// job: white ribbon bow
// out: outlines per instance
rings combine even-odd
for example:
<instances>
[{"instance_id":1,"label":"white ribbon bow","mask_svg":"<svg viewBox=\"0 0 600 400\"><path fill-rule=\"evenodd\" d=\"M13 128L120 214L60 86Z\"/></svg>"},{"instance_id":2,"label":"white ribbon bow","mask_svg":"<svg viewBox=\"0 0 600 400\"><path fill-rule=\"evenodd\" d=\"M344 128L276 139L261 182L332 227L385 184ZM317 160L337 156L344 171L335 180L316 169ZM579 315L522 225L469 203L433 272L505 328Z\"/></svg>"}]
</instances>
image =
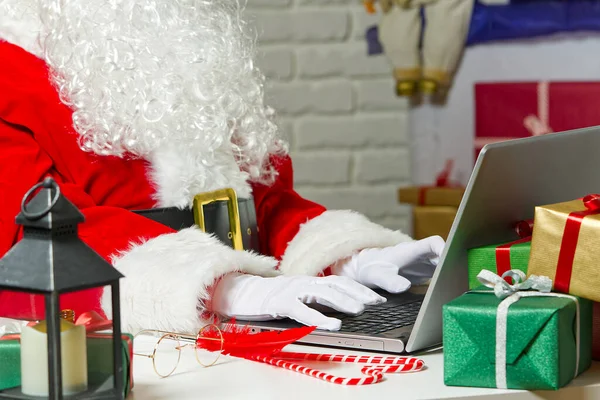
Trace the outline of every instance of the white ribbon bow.
<instances>
[{"instance_id":1,"label":"white ribbon bow","mask_svg":"<svg viewBox=\"0 0 600 400\"><path fill-rule=\"evenodd\" d=\"M30 321L21 320L6 318L0 318L0 337L11 334L18 334L22 332L22 330Z\"/></svg>"},{"instance_id":2,"label":"white ribbon bow","mask_svg":"<svg viewBox=\"0 0 600 400\"><path fill-rule=\"evenodd\" d=\"M503 299L517 292L532 289L544 293L550 292L552 288L552 280L545 276L541 276L531 275L527 280L525 273L519 270L510 270L505 272L501 277L494 273L488 270L482 270L477 277L480 282L487 287L493 289L495 294L498 298ZM513 284L511 285L505 281L506 276L512 278Z\"/></svg>"},{"instance_id":3,"label":"white ribbon bow","mask_svg":"<svg viewBox=\"0 0 600 400\"><path fill-rule=\"evenodd\" d=\"M549 277L532 275L527 280L525 273L519 270L510 270L504 273L501 277L488 270L482 270L477 276L479 281L488 288L493 288L496 296L502 300L498 307L496 315L496 346L495 350L496 388L507 389L507 373L506 369L507 357L506 353L508 314L509 307L524 297L552 297L567 298L574 301L576 306L576 356L574 377L578 376L579 372L580 350L580 308L578 299L570 295L558 293L550 293L552 286L552 281ZM513 285L508 284L503 278L512 277ZM531 289L533 291L525 291Z\"/></svg>"},{"instance_id":4,"label":"white ribbon bow","mask_svg":"<svg viewBox=\"0 0 600 400\"><path fill-rule=\"evenodd\" d=\"M530 115L524 119L523 123L525 127L530 133L533 136L539 136L544 135L549 133L553 133L552 128L546 123L536 116Z\"/></svg>"}]
</instances>

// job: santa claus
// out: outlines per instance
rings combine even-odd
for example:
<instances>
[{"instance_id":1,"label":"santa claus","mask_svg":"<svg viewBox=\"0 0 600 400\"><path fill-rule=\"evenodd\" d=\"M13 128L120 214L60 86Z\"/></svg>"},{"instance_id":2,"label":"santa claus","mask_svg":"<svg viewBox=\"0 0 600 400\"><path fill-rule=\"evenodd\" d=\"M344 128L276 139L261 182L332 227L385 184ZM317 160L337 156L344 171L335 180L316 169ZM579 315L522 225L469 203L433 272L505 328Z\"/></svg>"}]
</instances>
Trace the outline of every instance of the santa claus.
<instances>
[{"instance_id":1,"label":"santa claus","mask_svg":"<svg viewBox=\"0 0 600 400\"><path fill-rule=\"evenodd\" d=\"M263 103L263 78L253 62L254 44L235 0L0 0L0 257L22 237L14 221L26 190L50 175L59 185L62 193L84 213L86 220L80 227L80 238L127 276L122 282L122 329L133 332L146 328L193 332L212 316L253 320L287 317L325 329L339 329L341 321L325 316L309 305L319 303L346 313L359 313L368 305L384 301L372 288L401 292L431 276L444 243L439 236L416 242L401 232L389 230L350 210L330 211L299 196L293 189L292 164L274 119L274 111ZM42 299L4 291L0 296L0 315L18 318L37 318L43 315ZM81 312L95 310L110 315L106 292L91 290L61 297L61 307Z\"/></svg>"}]
</instances>

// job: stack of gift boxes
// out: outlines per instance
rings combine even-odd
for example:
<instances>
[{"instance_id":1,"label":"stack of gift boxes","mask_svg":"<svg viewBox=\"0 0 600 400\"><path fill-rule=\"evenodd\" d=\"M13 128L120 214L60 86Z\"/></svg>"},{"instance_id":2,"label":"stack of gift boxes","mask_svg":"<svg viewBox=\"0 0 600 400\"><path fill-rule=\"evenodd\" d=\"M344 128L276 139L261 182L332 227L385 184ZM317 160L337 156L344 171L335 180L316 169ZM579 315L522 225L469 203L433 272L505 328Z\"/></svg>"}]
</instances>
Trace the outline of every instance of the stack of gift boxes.
<instances>
[{"instance_id":1,"label":"stack of gift boxes","mask_svg":"<svg viewBox=\"0 0 600 400\"><path fill-rule=\"evenodd\" d=\"M443 307L444 347L444 375L446 385L534 390L557 390L590 367L592 359L600 359L600 195L589 195L583 198L561 203L535 207L534 220L515 222L515 239L507 243L497 243L472 249L468 251L469 291Z\"/></svg>"},{"instance_id":2,"label":"stack of gift boxes","mask_svg":"<svg viewBox=\"0 0 600 400\"><path fill-rule=\"evenodd\" d=\"M559 204L541 205L532 211L535 219L528 221L505 221L516 226L514 237L506 243L495 243L468 250L469 292L446 305L444 311L445 383L451 386L495 387L521 389L559 389L588 368L592 359L600 360L600 213L600 202L595 195ZM486 144L600 125L600 114L597 109L600 93L600 82L533 82L488 82L475 84L475 159ZM489 273L496 277L490 283Z\"/></svg>"},{"instance_id":3,"label":"stack of gift boxes","mask_svg":"<svg viewBox=\"0 0 600 400\"><path fill-rule=\"evenodd\" d=\"M438 175L435 185L431 186L413 186L400 188L398 192L398 201L403 204L408 204L412 206L413 222L412 237L418 240L428 237L438 235L446 239L449 233L457 213L458 208L464 194L464 187L454 184L449 183L449 177L452 167L452 161L448 161L444 170Z\"/></svg>"}]
</instances>

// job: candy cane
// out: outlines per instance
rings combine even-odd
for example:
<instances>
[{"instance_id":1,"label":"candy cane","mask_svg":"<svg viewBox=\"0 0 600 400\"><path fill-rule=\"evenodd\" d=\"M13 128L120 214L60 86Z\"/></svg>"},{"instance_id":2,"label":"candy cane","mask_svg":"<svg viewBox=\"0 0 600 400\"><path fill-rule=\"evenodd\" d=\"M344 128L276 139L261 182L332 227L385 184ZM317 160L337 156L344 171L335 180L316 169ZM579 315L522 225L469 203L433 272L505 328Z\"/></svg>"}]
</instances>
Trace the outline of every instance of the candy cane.
<instances>
[{"instance_id":1,"label":"candy cane","mask_svg":"<svg viewBox=\"0 0 600 400\"><path fill-rule=\"evenodd\" d=\"M348 386L354 386L367 385L377 383L383 381L383 371L376 369L368 369L362 372L369 375L361 378L348 378L335 376L324 372L281 359L276 359L264 356L250 356L250 359L279 367L320 379L324 381L336 384Z\"/></svg>"},{"instance_id":2,"label":"candy cane","mask_svg":"<svg viewBox=\"0 0 600 400\"><path fill-rule=\"evenodd\" d=\"M326 362L354 363L365 364L376 364L399 365L408 365L419 369L423 367L423 361L417 358L411 357L403 357L391 356L387 357L379 356L355 356L339 354L298 353L284 351L273 354L273 358L281 358L289 360L321 361Z\"/></svg>"},{"instance_id":3,"label":"candy cane","mask_svg":"<svg viewBox=\"0 0 600 400\"><path fill-rule=\"evenodd\" d=\"M420 365L383 365L385 366L376 365L366 366L361 369L362 373L369 375L371 371L375 370L379 371L383 373L408 372L416 372L421 371L423 367L422 360Z\"/></svg>"},{"instance_id":4,"label":"candy cane","mask_svg":"<svg viewBox=\"0 0 600 400\"><path fill-rule=\"evenodd\" d=\"M404 372L414 372L422 370L424 366L424 362L418 358L391 356L386 357L380 356L362 356L287 352L282 352L274 353L274 357L258 356L251 356L250 359L262 362L317 378L335 384L356 386L373 384L383 381L383 373ZM295 363L285 360L299 360L329 362L370 364L362 368L361 371L367 377L357 378L349 378L339 377Z\"/></svg>"},{"instance_id":5,"label":"candy cane","mask_svg":"<svg viewBox=\"0 0 600 400\"><path fill-rule=\"evenodd\" d=\"M384 373L405 372L416 372L422 370L424 366L424 362L419 359L411 357L387 356L389 357L375 356L364 356L342 355L307 353L280 352L275 354L276 358L314 361L352 363L377 364L363 367L360 372L367 374L372 370L377 370Z\"/></svg>"}]
</instances>

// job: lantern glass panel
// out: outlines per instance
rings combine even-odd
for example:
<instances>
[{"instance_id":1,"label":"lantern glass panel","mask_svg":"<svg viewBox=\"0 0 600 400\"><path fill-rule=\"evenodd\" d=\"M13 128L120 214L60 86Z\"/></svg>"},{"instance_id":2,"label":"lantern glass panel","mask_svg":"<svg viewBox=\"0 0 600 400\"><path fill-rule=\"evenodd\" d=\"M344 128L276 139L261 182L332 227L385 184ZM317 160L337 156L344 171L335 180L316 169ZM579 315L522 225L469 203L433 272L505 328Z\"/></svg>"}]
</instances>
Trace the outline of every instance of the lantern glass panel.
<instances>
[{"instance_id":1,"label":"lantern glass panel","mask_svg":"<svg viewBox=\"0 0 600 400\"><path fill-rule=\"evenodd\" d=\"M49 385L48 362L49 355L48 344L48 327L45 314L46 308L46 300L45 295L1 289L2 306L0 306L0 355L0 398L33 398L34 396L49 397Z\"/></svg>"},{"instance_id":2,"label":"lantern glass panel","mask_svg":"<svg viewBox=\"0 0 600 400\"><path fill-rule=\"evenodd\" d=\"M115 387L115 365L114 348L115 342L113 332L113 317L110 307L106 310L102 309L95 312L86 311L82 309L77 318L77 322L87 326L87 362L89 390L96 395L107 392L113 391ZM116 343L120 352L124 362L123 377L128 370L126 359L127 348L128 344L127 341L120 340ZM99 288L94 288L94 291L106 292L106 298L110 299L111 287L106 286ZM92 298L98 298L101 294L95 294ZM80 298L90 298L89 295Z\"/></svg>"}]
</instances>

